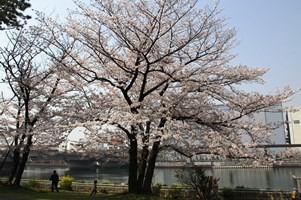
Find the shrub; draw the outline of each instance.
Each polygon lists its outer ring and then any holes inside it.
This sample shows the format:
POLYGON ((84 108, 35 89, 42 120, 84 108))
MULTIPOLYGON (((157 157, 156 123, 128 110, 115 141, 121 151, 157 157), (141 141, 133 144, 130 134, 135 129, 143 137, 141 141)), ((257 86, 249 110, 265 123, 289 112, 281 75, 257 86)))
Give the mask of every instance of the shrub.
POLYGON ((36 180, 34 179, 32 179, 28 181, 25 185, 27 187, 36 187, 38 184, 36 180))
POLYGON ((210 181, 210 177, 205 175, 205 170, 201 167, 194 166, 196 167, 189 168, 185 168, 181 170, 177 170, 176 174, 176 178, 177 178, 179 182, 186 185, 193 190, 195 194, 197 199, 204 200, 212 199, 211 198, 212 185, 210 181))
POLYGON ((110 184, 110 181, 108 179, 104 179, 102 182, 102 184, 110 184))
POLYGON ((160 192, 162 187, 162 183, 157 183, 152 186, 152 191, 154 195, 160 196, 160 192))
POLYGON ((72 183, 74 179, 74 178, 68 175, 67 176, 63 176, 60 180, 60 186, 63 190, 67 190, 71 191, 72 189, 72 183))
POLYGON ((108 194, 108 190, 105 188, 100 188, 100 193, 108 194))
POLYGON ((221 192, 221 196, 222 196, 224 200, 229 200, 233 199, 234 195, 234 190, 230 188, 223 188, 221 192))

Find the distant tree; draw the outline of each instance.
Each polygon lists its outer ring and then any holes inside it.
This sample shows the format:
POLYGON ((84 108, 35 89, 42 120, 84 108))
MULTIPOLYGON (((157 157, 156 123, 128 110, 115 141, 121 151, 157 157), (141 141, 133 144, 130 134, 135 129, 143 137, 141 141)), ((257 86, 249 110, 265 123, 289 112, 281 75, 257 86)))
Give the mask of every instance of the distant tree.
POLYGON ((28 0, 0 0, 0 30, 2 30, 10 28, 19 28, 23 26, 26 21, 26 20, 32 18, 28 15, 24 15, 24 11, 31 6, 31 5, 28 0))
POLYGON ((258 143, 267 142, 271 127, 266 124, 260 124, 253 121, 243 121, 242 118, 281 102, 293 94, 289 87, 273 95, 264 95, 257 92, 247 92, 240 89, 240 85, 247 83, 263 83, 262 77, 268 70, 264 68, 251 68, 243 65, 235 66, 230 66, 229 62, 235 57, 229 53, 235 44, 235 30, 227 27, 225 19, 220 16, 220 10, 217 5, 211 7, 198 8, 196 0, 171 0, 131 1, 127 0, 113 1, 95 1, 88 5, 78 2, 79 11, 68 18, 65 24, 58 23, 54 20, 43 19, 45 38, 49 37, 55 48, 62 50, 70 43, 74 44, 73 48, 68 50, 68 62, 61 63, 69 73, 75 75, 89 83, 91 89, 87 94, 95 106, 88 114, 90 120, 88 124, 108 124, 113 125, 127 136, 129 147, 129 193, 146 193, 151 192, 151 185, 157 157, 160 151, 166 148, 172 148, 179 152, 188 151, 190 155, 199 152, 204 151, 224 157, 241 157, 252 158, 256 156, 253 149, 247 147, 258 143))
MULTIPOLYGON (((52 147, 58 147, 58 145, 65 137, 61 134, 73 128, 68 125, 70 118, 67 117, 72 111, 68 108, 78 98, 70 92, 74 92, 74 87, 64 77, 58 68, 58 64, 45 55, 41 49, 48 48, 48 44, 38 38, 40 34, 37 30, 34 29, 8 33, 9 44, 5 47, 0 47, 0 67, 3 74, 2 81, 2 86, 7 86, 5 93, 0 104, 2 112, 0 119, 0 136, 2 140, 5 140, 8 148, 13 153, 13 166, 8 180, 9 184, 13 184, 19 186, 25 166, 32 148, 41 149, 48 149, 52 147)), ((62 61, 64 57, 64 53, 56 55, 62 61)))

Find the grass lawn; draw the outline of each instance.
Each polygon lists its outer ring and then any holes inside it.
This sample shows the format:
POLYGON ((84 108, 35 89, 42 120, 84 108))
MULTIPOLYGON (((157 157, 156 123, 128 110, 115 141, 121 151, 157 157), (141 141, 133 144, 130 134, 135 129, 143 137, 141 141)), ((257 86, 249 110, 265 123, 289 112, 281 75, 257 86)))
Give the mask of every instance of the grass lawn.
POLYGON ((161 198, 154 196, 143 195, 121 194, 102 194, 98 193, 94 196, 89 196, 89 193, 84 193, 68 191, 52 192, 45 190, 41 190, 25 188, 17 188, 5 186, 0 186, 0 199, 3 200, 89 200, 93 199, 116 200, 166 200, 166 198, 161 198))

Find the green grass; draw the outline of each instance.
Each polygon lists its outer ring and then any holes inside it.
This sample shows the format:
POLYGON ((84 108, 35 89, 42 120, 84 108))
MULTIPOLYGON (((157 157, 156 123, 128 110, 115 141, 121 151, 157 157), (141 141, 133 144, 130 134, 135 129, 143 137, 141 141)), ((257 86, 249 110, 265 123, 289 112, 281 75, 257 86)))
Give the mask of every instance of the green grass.
POLYGON ((155 196, 147 195, 120 194, 104 194, 98 193, 94 196, 89 196, 89 193, 83 193, 71 191, 67 191, 53 192, 45 190, 32 189, 21 187, 23 188, 19 188, 4 186, 0 186, 0 199, 3 200, 89 200, 93 199, 114 200, 166 200, 166 198, 160 198, 155 196))

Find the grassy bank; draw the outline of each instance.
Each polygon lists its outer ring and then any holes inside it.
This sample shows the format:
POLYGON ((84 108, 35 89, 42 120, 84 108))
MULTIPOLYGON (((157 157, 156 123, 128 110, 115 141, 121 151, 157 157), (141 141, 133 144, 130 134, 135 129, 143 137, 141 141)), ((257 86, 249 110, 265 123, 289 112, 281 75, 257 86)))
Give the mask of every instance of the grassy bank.
POLYGON ((155 196, 142 195, 120 194, 106 194, 98 193, 94 196, 90 197, 89 193, 85 192, 65 191, 60 191, 59 193, 55 192, 50 192, 49 190, 41 189, 20 188, 16 188, 7 186, 0 186, 0 199, 3 200, 67 200, 65 199, 72 200, 89 200, 93 199, 116 200, 166 200, 166 198, 162 198, 155 196))

